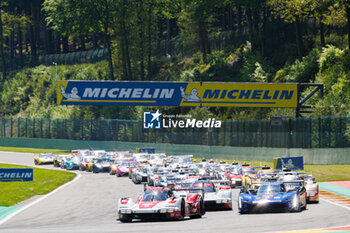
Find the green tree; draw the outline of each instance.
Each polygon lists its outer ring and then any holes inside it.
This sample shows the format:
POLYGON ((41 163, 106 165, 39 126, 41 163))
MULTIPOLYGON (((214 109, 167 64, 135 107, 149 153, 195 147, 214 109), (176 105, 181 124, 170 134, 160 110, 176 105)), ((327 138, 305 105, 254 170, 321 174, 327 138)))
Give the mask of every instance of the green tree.
POLYGON ((277 15, 286 22, 294 24, 295 29, 296 41, 298 52, 299 58, 303 57, 305 53, 302 39, 302 35, 300 23, 311 16, 315 6, 314 7, 313 0, 269 0, 268 0, 268 4, 271 8, 272 12, 277 15))
POLYGON ((3 80, 6 80, 6 64, 4 50, 4 45, 3 32, 3 28, 2 17, 3 13, 1 7, 0 9, 0 54, 2 62, 2 66, 3 80))
POLYGON ((325 36, 324 27, 326 20, 327 16, 326 15, 329 8, 331 4, 331 0, 317 0, 319 1, 314 1, 314 16, 316 20, 317 20, 319 24, 320 36, 321 47, 325 47, 326 46, 325 41, 325 36))
POLYGON ((202 53, 204 58, 211 53, 211 47, 209 41, 210 22, 213 20, 213 9, 219 6, 223 6, 223 1, 199 0, 187 0, 183 2, 182 9, 180 13, 179 18, 182 22, 180 23, 182 32, 186 34, 185 37, 189 34, 194 33, 197 37, 200 45, 200 49, 202 53))
POLYGON ((92 32, 96 34, 103 33, 105 42, 108 51, 109 73, 110 78, 113 79, 114 75, 111 46, 112 20, 115 16, 116 8, 116 1, 112 0, 104 0, 100 1, 88 0, 44 0, 43 8, 47 14, 47 23, 60 33, 65 35, 74 34, 79 35, 84 34, 87 32, 92 32))
POLYGON ((340 26, 346 26, 346 28, 348 36, 348 46, 350 49, 350 0, 334 0, 330 6, 328 7, 328 11, 324 14, 325 22, 326 24, 335 26, 339 27, 340 26))
POLYGON ((266 5, 266 0, 238 0, 238 3, 244 7, 245 9, 245 18, 247 23, 249 35, 249 40, 252 44, 252 46, 254 50, 257 48, 261 48, 262 54, 264 54, 265 43, 264 42, 265 38, 266 16, 267 18, 266 13, 267 12, 266 5))

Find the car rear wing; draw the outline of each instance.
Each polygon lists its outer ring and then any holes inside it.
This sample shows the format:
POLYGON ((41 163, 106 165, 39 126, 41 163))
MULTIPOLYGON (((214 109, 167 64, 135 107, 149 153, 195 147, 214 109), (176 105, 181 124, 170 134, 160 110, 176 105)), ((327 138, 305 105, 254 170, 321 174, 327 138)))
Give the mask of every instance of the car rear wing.
POLYGON ((232 183, 228 180, 210 180, 210 182, 214 183, 225 184, 229 185, 232 183))
POLYGON ((285 181, 283 180, 279 182, 284 183, 300 183, 298 182, 303 183, 306 181, 302 180, 295 180, 285 181))
POLYGON ((278 179, 279 178, 275 175, 272 176, 268 175, 269 176, 264 176, 260 178, 261 180, 266 182, 267 181, 277 181, 278 179))
POLYGON ((281 180, 283 181, 278 181, 285 184, 286 183, 301 183, 304 188, 305 184, 305 181, 303 180, 295 180, 285 181, 281 180))
POLYGON ((203 198, 205 194, 205 192, 203 188, 172 188, 171 190, 175 192, 179 192, 183 191, 187 192, 194 191, 200 191, 203 198))
POLYGON ((215 176, 203 176, 198 180, 210 180, 210 181, 215 179, 215 176))
POLYGON ((259 165, 261 166, 254 166, 254 168, 259 168, 263 170, 271 169, 271 167, 264 165, 265 166, 259 165))

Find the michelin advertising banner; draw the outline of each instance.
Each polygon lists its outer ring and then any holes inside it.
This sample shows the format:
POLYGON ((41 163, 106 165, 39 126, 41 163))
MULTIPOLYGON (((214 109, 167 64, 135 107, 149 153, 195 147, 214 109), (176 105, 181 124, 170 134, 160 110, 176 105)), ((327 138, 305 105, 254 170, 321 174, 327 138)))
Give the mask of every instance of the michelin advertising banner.
POLYGON ((0 181, 2 182, 21 181, 33 181, 33 168, 0 168, 0 181))
POLYGON ((292 170, 304 170, 303 157, 301 156, 298 156, 294 157, 287 157, 275 158, 274 161, 274 168, 276 169, 280 169, 284 168, 292 170))
POLYGON ((215 106, 238 107, 289 107, 293 108, 297 107, 297 84, 278 84, 256 83, 235 83, 187 82, 139 82, 107 81, 57 81, 57 104, 62 105, 135 105, 158 106, 215 106))

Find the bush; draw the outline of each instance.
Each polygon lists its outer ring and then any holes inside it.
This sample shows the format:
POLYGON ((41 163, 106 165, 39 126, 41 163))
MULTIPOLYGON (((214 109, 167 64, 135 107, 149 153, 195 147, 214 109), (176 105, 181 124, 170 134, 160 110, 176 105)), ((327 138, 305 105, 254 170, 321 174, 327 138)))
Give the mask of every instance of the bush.
MULTIPOLYGON (((33 68, 27 68, 10 74, 7 81, 3 85, 3 89, 0 96, 0 106, 6 111, 5 114, 11 116, 45 118, 49 117, 54 118, 72 118, 78 114, 83 114, 76 110, 80 108, 79 106, 57 106, 56 104, 57 88, 55 80, 56 72, 54 67, 41 65, 33 68)), ((101 80, 108 77, 108 67, 106 61, 94 64, 84 64, 68 66, 58 66, 58 79, 67 80, 101 80)))
POLYGON ((285 75, 284 81, 288 82, 307 83, 311 82, 315 80, 315 77, 319 69, 318 65, 319 53, 317 49, 313 49, 308 55, 302 58, 302 61, 296 60, 288 69, 288 73, 289 74, 285 75))
POLYGON ((273 71, 273 66, 267 61, 262 57, 260 53, 255 53, 249 52, 245 57, 244 55, 244 60, 242 69, 240 71, 240 77, 241 75, 240 81, 253 82, 267 82, 271 81, 272 78, 271 74, 273 71))
POLYGON ((332 45, 327 45, 324 49, 323 47, 318 61, 320 70, 323 71, 334 65, 338 62, 339 62, 343 55, 344 55, 344 51, 332 45))

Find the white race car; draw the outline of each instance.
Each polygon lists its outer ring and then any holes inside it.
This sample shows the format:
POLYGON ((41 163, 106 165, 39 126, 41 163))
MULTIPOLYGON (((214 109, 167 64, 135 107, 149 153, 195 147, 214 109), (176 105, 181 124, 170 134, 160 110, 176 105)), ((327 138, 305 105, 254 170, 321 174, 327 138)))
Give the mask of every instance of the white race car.
POLYGON ((153 187, 147 189, 138 199, 136 203, 131 199, 127 197, 119 199, 117 212, 118 218, 121 222, 130 222, 134 219, 183 219, 186 217, 192 217, 190 218, 200 217, 205 214, 204 204, 202 196, 200 193, 189 194, 185 197, 177 196, 171 189, 162 187, 153 187))

